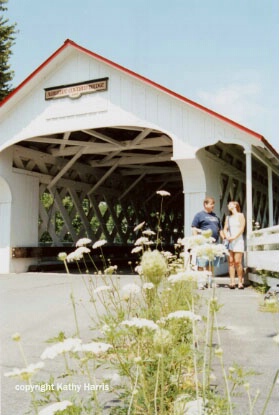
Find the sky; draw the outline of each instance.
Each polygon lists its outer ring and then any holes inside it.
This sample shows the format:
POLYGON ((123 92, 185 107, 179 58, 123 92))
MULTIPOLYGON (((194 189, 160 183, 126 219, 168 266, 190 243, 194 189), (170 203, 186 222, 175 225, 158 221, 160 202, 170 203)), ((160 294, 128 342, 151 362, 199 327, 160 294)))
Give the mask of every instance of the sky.
POLYGON ((8 0, 6 16, 10 24, 17 23, 16 43, 13 47, 10 63, 15 73, 12 85, 16 87, 68 39, 147 78, 221 114, 263 135, 278 152, 279 150, 279 0, 77 0, 8 0))

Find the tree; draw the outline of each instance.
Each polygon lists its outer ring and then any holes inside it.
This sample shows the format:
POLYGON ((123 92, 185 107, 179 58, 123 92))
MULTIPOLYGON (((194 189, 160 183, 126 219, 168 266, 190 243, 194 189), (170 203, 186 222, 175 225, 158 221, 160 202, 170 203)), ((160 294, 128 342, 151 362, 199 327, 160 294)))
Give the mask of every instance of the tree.
POLYGON ((14 73, 11 69, 9 63, 9 59, 12 53, 11 49, 15 42, 15 32, 16 24, 9 25, 9 20, 4 17, 4 13, 7 9, 6 4, 9 0, 0 0, 0 63, 0 101, 2 101, 7 94, 11 91, 11 87, 10 83, 13 79, 14 73))

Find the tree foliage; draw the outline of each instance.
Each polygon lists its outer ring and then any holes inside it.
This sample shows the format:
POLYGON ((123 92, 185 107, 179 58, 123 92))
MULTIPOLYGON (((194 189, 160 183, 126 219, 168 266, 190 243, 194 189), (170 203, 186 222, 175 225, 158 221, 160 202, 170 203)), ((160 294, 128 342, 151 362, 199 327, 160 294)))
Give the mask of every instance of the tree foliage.
POLYGON ((5 97, 11 90, 11 82, 15 73, 11 69, 9 62, 10 57, 12 53, 12 47, 15 42, 16 24, 9 24, 9 19, 5 18, 4 14, 7 9, 6 5, 9 0, 0 0, 0 101, 2 101, 5 97))

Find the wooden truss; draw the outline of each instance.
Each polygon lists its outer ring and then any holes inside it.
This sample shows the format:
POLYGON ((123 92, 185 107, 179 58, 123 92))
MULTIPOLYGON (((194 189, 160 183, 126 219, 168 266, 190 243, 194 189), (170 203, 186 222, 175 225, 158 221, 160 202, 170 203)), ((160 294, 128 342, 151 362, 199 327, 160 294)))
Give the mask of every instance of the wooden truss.
POLYGON ((40 179, 39 239, 57 246, 67 242, 72 243, 81 237, 87 236, 94 241, 104 237, 110 244, 128 244, 133 242, 135 238, 133 229, 137 223, 145 220, 150 227, 156 226, 157 214, 160 205, 156 191, 163 188, 171 193, 171 198, 164 204, 167 213, 164 217, 164 238, 166 243, 183 233, 183 200, 181 176, 177 165, 171 161, 172 153, 172 142, 170 138, 158 131, 148 129, 117 127, 68 132, 29 139, 13 147, 13 164, 17 172, 29 172, 40 179))

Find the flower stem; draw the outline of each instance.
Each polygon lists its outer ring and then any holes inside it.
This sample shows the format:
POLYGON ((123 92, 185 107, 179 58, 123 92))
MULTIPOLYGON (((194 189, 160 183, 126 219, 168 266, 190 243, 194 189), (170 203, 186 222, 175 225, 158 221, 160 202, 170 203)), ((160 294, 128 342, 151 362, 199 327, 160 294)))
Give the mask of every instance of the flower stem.
POLYGON ((266 400, 262 411, 261 414, 262 415, 264 415, 266 412, 267 407, 272 394, 273 390, 278 378, 279 372, 279 371, 278 369, 276 373, 271 387, 266 400))

